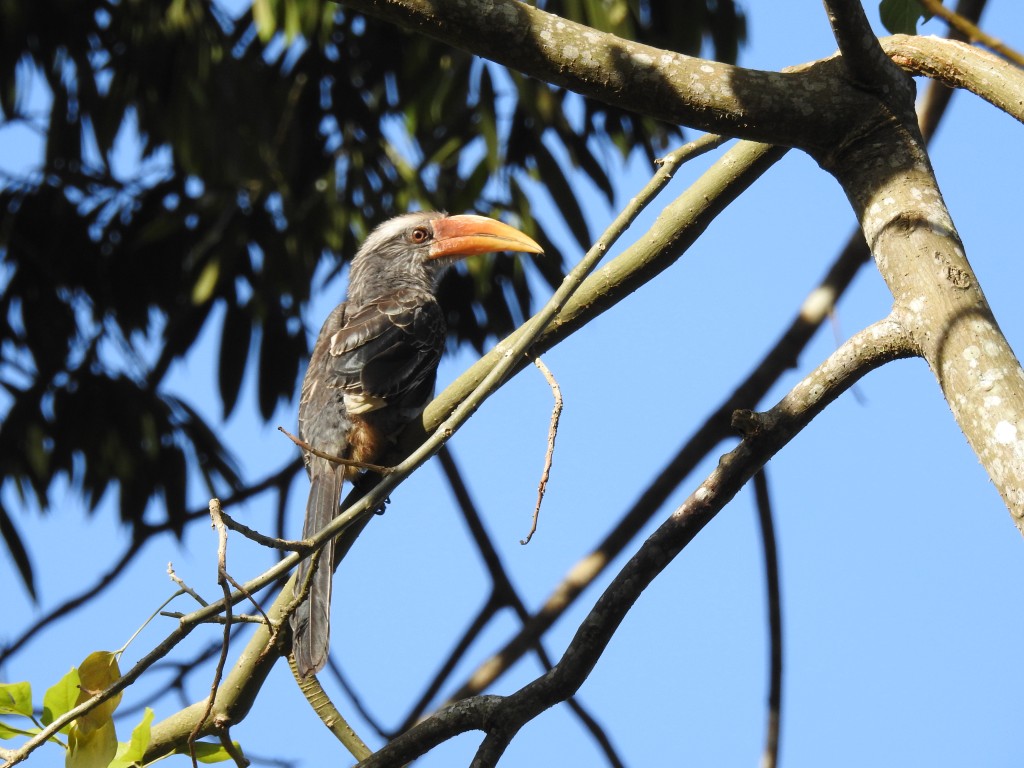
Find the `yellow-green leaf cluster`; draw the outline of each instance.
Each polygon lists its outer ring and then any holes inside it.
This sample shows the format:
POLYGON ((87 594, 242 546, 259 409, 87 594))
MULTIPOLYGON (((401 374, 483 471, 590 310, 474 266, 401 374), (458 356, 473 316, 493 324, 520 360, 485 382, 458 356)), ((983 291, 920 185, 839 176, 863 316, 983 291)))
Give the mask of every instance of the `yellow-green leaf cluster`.
MULTIPOLYGON (((77 668, 73 668, 44 693, 39 718, 32 702, 32 688, 30 682, 0 683, 0 740, 35 736, 60 717, 107 689, 121 678, 116 652, 98 651, 90 654, 77 668)), ((145 765, 144 758, 150 743, 154 711, 147 707, 141 721, 134 727, 129 742, 118 742, 113 717, 123 694, 118 692, 61 728, 59 733, 67 735, 67 744, 54 735, 50 740, 66 749, 65 768, 127 768, 145 765)), ((207 742, 195 742, 195 757, 201 762, 212 763, 228 760, 232 757, 224 745, 207 742)), ((235 752, 241 753, 240 745, 234 744, 235 752)))

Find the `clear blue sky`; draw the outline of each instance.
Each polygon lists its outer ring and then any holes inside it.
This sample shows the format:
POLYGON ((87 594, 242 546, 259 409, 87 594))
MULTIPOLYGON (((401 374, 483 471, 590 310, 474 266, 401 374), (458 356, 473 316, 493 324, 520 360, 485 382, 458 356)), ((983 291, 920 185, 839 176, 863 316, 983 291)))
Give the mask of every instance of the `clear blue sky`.
MULTIPOLYGON (((770 464, 781 565, 786 646, 782 760, 786 767, 1024 765, 1020 720, 1024 690, 1018 647, 1024 635, 1024 543, 953 420, 925 364, 906 360, 877 371, 828 409, 770 464)), ((527 370, 493 397, 450 444, 514 582, 530 607, 537 607, 571 566, 595 544, 663 464, 780 334, 850 233, 855 221, 837 185, 806 157, 793 152, 746 195, 667 273, 546 356, 566 403, 549 491, 535 540, 523 548, 542 463, 552 397, 539 373, 527 370), (628 405, 631 415, 613 443, 601 415, 608 402, 628 405)), ((768 671, 762 560, 750 491, 744 491, 665 572, 636 604, 579 697, 605 727, 628 765, 753 766, 762 748, 768 671)), ((334 652, 368 708, 392 727, 487 596, 489 583, 434 461, 396 492, 387 514, 374 520, 336 576, 334 652)), ((958 94, 932 149, 939 180, 973 266, 1014 349, 1024 351, 1024 262, 1019 231, 1022 126, 969 94, 958 94)), ((203 595, 216 596, 215 535, 196 524, 182 542, 152 543, 90 613, 54 625, 0 674, 4 681, 28 679, 41 691, 95 649, 116 649, 173 589, 165 574, 166 562, 203 595)), ((15 518, 35 557, 42 603, 30 605, 8 561, 0 561, 0 582, 6 585, 0 640, 14 638, 35 615, 74 594, 127 545, 127 534, 107 502, 86 522, 71 492, 44 519, 30 509, 15 518)), ((251 713, 232 733, 250 755, 316 766, 340 760, 340 747, 312 714, 282 662, 251 713)), ((751 40, 740 56, 744 66, 775 69, 828 55, 835 49, 820 3, 747 3, 751 40)), ((555 707, 513 741, 504 766, 601 765, 596 748, 566 707, 555 707)), ((295 423, 294 406, 282 407, 268 425, 258 423, 251 380, 223 437, 254 479, 285 463, 293 450, 275 427, 295 423)), ((214 373, 220 323, 213 321, 192 358, 174 368, 170 384, 214 420, 219 414, 214 373)), ((843 338, 885 315, 891 298, 874 268, 866 267, 839 307, 837 333, 843 338)), ((983 26, 1021 49, 1024 7, 1011 0, 991 0, 983 26)), ((834 331, 826 327, 764 405, 774 401, 835 348, 834 331)), ((271 556, 233 537, 228 561, 235 578, 246 579, 270 565, 271 556)), ((600 592, 595 586, 544 640, 556 658, 600 592)), ((516 628, 506 615, 487 631, 454 679, 460 681, 516 628)), ((425 767, 467 764, 480 738, 470 733, 417 763, 425 767)), ((629 200, 650 174, 638 157, 617 173, 619 202, 629 200)), ((34 151, 24 136, 0 131, 0 162, 8 169, 34 151)), ((125 655, 125 668, 169 632, 169 620, 157 620, 125 655)), ((272 499, 230 511, 252 526, 272 530, 272 499)), ((529 658, 494 686, 493 693, 510 693, 539 672, 529 658)), ((310 332, 342 295, 343 284, 332 283, 309 311, 310 332)), ((444 361, 439 380, 446 384, 473 360, 466 350, 444 361)), ((663 519, 715 464, 712 458, 694 474, 657 519, 663 519)), ((289 524, 297 536, 306 493, 297 485, 290 499, 289 524)), ((587 207, 595 234, 613 214, 595 195, 587 207)), ((664 194, 666 203, 698 174, 701 166, 684 169, 664 194)), ((187 701, 205 696, 208 675, 194 674, 187 701)), ((32 759, 38 765, 60 765, 60 750, 44 749, 32 759)), ((138 689, 157 690, 170 672, 152 672, 138 689)), ((535 210, 555 227, 557 212, 540 196, 535 210)), ((160 703, 158 721, 181 705, 171 696, 160 703)), ((622 242, 639 237, 653 214, 639 221, 622 242)), ((374 747, 380 741, 354 716, 353 723, 374 747)), ((355 711, 340 691, 335 699, 347 716, 355 711)), ((132 689, 121 707, 138 702, 141 690, 132 689)), ((939 35, 945 29, 932 21, 923 31, 939 35)), ((580 257, 565 237, 567 259, 580 257)))

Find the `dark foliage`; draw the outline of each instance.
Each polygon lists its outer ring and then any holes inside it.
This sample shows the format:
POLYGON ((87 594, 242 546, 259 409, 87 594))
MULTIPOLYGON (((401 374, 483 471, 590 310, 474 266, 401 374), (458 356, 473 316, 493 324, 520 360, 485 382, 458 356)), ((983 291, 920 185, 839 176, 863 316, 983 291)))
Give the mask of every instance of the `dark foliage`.
MULTIPOLYGON (((317 0, 269 0, 235 19, 204 0, 0 0, 0 105, 6 122, 23 121, 45 134, 44 162, 25 177, 4 178, 0 197, 0 384, 6 393, 0 440, 0 477, 46 510, 53 479, 64 474, 93 506, 112 486, 119 495, 121 518, 141 531, 143 517, 181 531, 188 477, 198 471, 211 495, 242 484, 214 430, 187 404, 161 392, 169 365, 186 354, 211 316, 223 317, 217 380, 225 418, 234 410, 246 368, 257 366, 260 416, 293 397, 307 350, 303 314, 319 266, 337 273, 370 227, 390 215, 418 206, 510 216, 548 248, 548 256, 528 262, 486 259, 448 277, 441 294, 449 309, 453 340, 481 348, 488 336, 508 333, 531 309, 526 268, 556 286, 562 275, 562 260, 530 210, 524 185, 528 178, 544 184, 581 248, 591 237, 568 176, 568 163, 583 170, 610 201, 613 193, 606 166, 591 139, 610 139, 625 154, 639 147, 652 158, 676 131, 579 98, 317 0), (53 95, 45 115, 30 114, 24 105, 32 87, 53 95)), ((551 0, 549 10, 619 34, 695 54, 706 36, 718 57, 733 60, 743 34, 743 17, 729 0, 551 0)), ((0 530, 31 591, 31 565, 8 510, 0 510, 0 530)))

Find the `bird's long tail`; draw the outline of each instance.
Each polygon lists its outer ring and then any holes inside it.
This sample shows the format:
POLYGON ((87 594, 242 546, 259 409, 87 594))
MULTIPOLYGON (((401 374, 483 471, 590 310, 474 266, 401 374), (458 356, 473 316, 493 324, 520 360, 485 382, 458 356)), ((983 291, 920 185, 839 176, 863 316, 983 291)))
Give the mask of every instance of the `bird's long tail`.
MULTIPOLYGON (((311 581, 308 598, 291 616, 294 658, 300 675, 306 677, 319 671, 326 664, 330 641, 330 609, 335 545, 333 541, 324 547, 311 581)), ((326 526, 337 514, 344 476, 344 467, 322 463, 312 474, 302 538, 309 538, 326 526)), ((309 560, 304 560, 300 565, 295 585, 296 592, 301 591, 309 569, 309 560)))

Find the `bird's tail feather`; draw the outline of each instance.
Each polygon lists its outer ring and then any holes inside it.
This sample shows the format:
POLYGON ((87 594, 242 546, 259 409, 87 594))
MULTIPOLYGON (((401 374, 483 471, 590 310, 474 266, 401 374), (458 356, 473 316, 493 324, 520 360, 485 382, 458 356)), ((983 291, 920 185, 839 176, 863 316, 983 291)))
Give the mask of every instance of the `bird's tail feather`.
MULTIPOLYGON (((326 664, 330 640, 330 610, 334 556, 334 541, 324 547, 311 581, 307 600, 295 610, 291 618, 293 633, 293 651, 297 668, 302 678, 318 672, 326 664)), ((337 515, 344 476, 344 466, 321 466, 312 476, 302 538, 308 538, 317 533, 337 515)), ((309 569, 309 560, 304 560, 300 565, 295 585, 296 591, 300 591, 309 569)))

